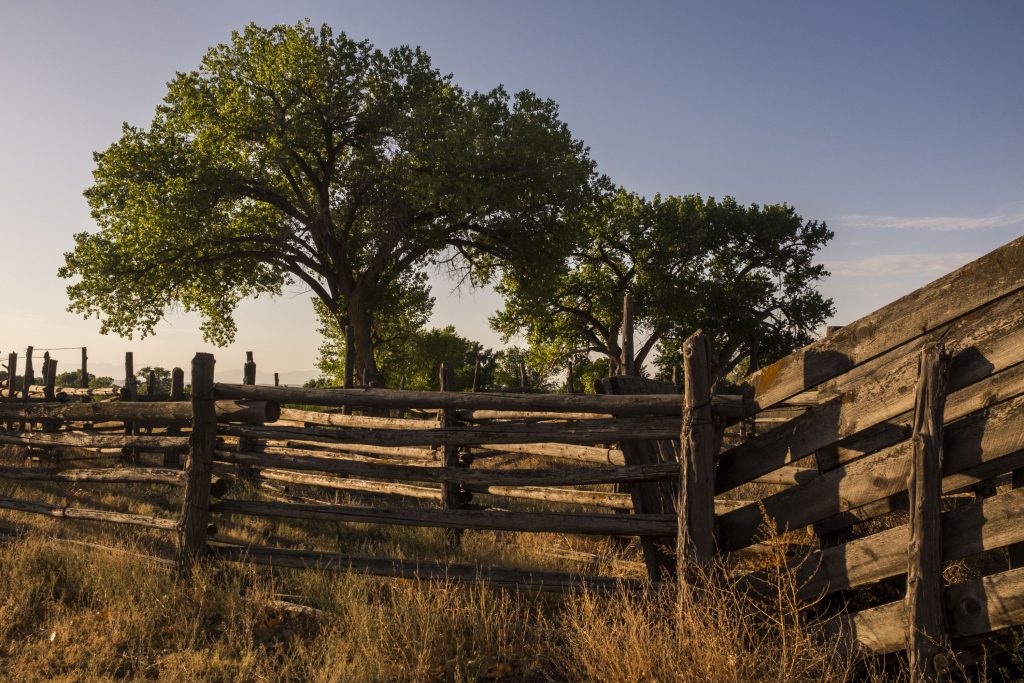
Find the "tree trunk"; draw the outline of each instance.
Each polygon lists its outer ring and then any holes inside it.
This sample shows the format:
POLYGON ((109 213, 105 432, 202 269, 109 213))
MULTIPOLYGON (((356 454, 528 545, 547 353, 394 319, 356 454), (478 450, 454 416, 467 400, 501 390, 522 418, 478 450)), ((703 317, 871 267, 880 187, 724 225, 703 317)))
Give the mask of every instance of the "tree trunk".
MULTIPOLYGON (((384 385, 384 380, 379 371, 373 354, 372 331, 373 319, 371 313, 364 304, 362 297, 355 295, 349 295, 347 299, 348 324, 352 325, 354 346, 355 366, 355 377, 360 378, 365 378, 379 388, 384 385)), ((345 325, 341 324, 341 329, 345 329, 345 325)))

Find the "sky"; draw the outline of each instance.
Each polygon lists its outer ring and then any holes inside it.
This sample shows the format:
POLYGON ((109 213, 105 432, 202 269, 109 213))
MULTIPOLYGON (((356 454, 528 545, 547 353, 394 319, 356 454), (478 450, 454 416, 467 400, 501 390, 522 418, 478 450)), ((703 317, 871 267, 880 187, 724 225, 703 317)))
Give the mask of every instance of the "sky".
MULTIPOLYGON (((1024 217, 1024 2, 643 2, 422 1, 328 2, 18 2, 0 0, 0 241, 6 293, 0 327, 0 351, 88 346, 92 372, 123 375, 123 352, 133 350, 136 365, 186 366, 196 350, 217 355, 218 378, 240 381, 245 350, 254 350, 260 383, 277 371, 288 384, 312 378, 319 340, 308 293, 297 286, 280 297, 241 304, 236 344, 218 350, 201 340, 198 318, 172 311, 153 337, 143 340, 99 335, 99 323, 67 313, 66 283, 55 275, 77 232, 96 230, 81 192, 91 184, 92 156, 118 138, 122 122, 146 125, 175 72, 195 69, 205 51, 251 21, 264 25, 309 19, 385 48, 407 43, 424 47, 437 67, 468 89, 530 89, 559 103, 561 116, 613 182, 640 193, 730 195, 745 203, 788 202, 805 218, 825 220, 837 235, 819 256, 833 274, 820 288, 836 302, 835 324, 845 324, 1023 234, 1024 217)), ((502 342, 486 323, 501 301, 489 291, 453 291, 453 283, 435 274, 433 325, 454 324, 461 333, 496 348, 502 342)), ((60 371, 77 368, 78 351, 54 350, 60 371)))

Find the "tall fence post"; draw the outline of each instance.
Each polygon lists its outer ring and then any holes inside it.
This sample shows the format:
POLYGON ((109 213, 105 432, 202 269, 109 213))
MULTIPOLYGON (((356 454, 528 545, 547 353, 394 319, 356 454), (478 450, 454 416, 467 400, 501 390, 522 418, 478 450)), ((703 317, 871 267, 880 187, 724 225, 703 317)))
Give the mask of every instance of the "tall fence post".
MULTIPOLYGON (((174 367, 171 372, 171 383, 169 401, 174 402, 178 402, 184 400, 184 371, 179 367, 174 367)), ((169 449, 164 452, 163 463, 165 467, 172 467, 176 468, 180 467, 180 452, 175 449, 169 449)), ((181 429, 179 425, 172 423, 167 426, 167 435, 181 435, 181 429)))
MULTIPOLYGON (((138 400, 137 382, 134 374, 134 365, 133 352, 130 351, 125 353, 125 385, 122 396, 122 400, 134 402, 138 400)), ((137 450, 133 447, 124 447, 122 450, 122 457, 129 462, 134 463, 137 459, 137 450)), ((133 421, 126 421, 124 428, 124 435, 136 435, 138 432, 136 423, 133 421)))
MULTIPOLYGON (((462 497, 462 489, 459 483, 446 481, 442 483, 442 509, 453 510, 461 507, 462 497)), ((442 362, 439 371, 440 391, 447 392, 454 390, 454 372, 447 362, 442 362)), ((445 444, 442 448, 442 466, 446 468, 459 468, 459 451, 458 447, 445 444)), ((450 549, 456 549, 461 541, 462 529, 445 529, 446 546, 450 549)), ((438 413, 438 424, 442 429, 454 426, 455 421, 454 412, 446 409, 440 409, 438 413)))
POLYGON ((707 568, 713 559, 715 547, 714 489, 715 485, 715 438, 711 412, 711 387, 709 365, 709 341, 702 331, 698 331, 683 343, 684 385, 683 421, 681 437, 680 498, 678 506, 677 573, 681 587, 687 583, 687 567, 694 565, 707 568))
MULTIPOLYGON (((82 389, 89 389, 90 383, 89 379, 87 347, 83 346, 81 349, 81 363, 80 380, 79 384, 82 389)), ((88 395, 85 395, 80 399, 84 402, 91 402, 92 398, 88 395)))
POLYGON ((44 399, 47 401, 56 401, 56 390, 55 386, 57 361, 47 356, 44 362, 44 399))
POLYGON ((941 489, 943 458, 943 418, 950 360, 942 344, 930 343, 923 348, 920 355, 912 433, 913 459, 908 482, 910 501, 907 589, 905 601, 908 641, 907 646, 912 681, 929 683, 944 680, 948 666, 943 653, 946 633, 942 589, 941 489))
POLYGON ((48 399, 46 395, 47 375, 49 368, 50 358, 49 351, 44 351, 41 370, 41 380, 44 391, 44 400, 54 400, 52 399, 48 399))
POLYGON ((8 358, 8 364, 7 401, 12 402, 16 401, 15 384, 15 380, 17 372, 18 358, 18 354, 15 352, 10 352, 8 358))
POLYGON ((243 384, 250 385, 256 385, 256 365, 254 361, 254 356, 252 351, 246 351, 246 360, 243 371, 243 384))
POLYGON ((216 410, 213 395, 215 358, 211 353, 197 353, 192 362, 192 427, 188 460, 186 468, 186 483, 182 515, 180 523, 177 562, 179 572, 187 571, 191 564, 205 555, 209 516, 212 465, 216 434, 216 410))
MULTIPOLYGON (((252 351, 246 351, 246 360, 243 370, 243 385, 255 385, 256 367, 252 351)), ((239 478, 243 480, 254 481, 256 477, 257 470, 244 464, 238 464, 236 468, 239 478)), ((254 440, 247 437, 240 437, 238 443, 238 450, 242 452, 249 452, 253 450, 254 446, 254 440)))
POLYGON ((29 400, 30 386, 34 380, 32 357, 33 351, 33 347, 28 345, 26 352, 25 367, 22 385, 22 400, 27 402, 29 400))

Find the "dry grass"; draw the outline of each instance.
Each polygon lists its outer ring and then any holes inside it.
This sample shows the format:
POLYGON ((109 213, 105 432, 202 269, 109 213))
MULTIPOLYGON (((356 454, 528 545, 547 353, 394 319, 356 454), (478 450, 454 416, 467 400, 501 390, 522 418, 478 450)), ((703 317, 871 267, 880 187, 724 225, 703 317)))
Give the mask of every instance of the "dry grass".
MULTIPOLYGON (((49 519, 0 510, 0 523, 28 530, 27 535, 0 543, 0 680, 337 681, 863 681, 862 662, 842 653, 824 634, 814 606, 797 601, 793 571, 786 570, 784 538, 770 539, 757 564, 769 572, 777 598, 768 603, 735 586, 724 566, 699 577, 683 598, 671 591, 641 594, 548 596, 437 582, 417 582, 308 571, 276 570, 229 563, 208 563, 182 581, 153 556, 168 557, 172 546, 168 534, 49 519), (317 616, 296 616, 272 602, 281 596, 322 610, 317 616), (103 549, 74 543, 85 539, 111 548, 103 549)), ((569 571, 596 571, 625 578, 643 574, 637 548, 618 549, 608 539, 469 531, 458 553, 447 553, 440 529, 221 517, 216 521, 224 535, 240 541, 277 545, 569 571)), ((152 514, 172 515, 180 505, 180 492, 158 487, 29 485, 0 484, 0 495, 152 514)), ((890 680, 878 672, 872 680, 890 680)), ((253 489, 239 495, 259 496, 253 489)))

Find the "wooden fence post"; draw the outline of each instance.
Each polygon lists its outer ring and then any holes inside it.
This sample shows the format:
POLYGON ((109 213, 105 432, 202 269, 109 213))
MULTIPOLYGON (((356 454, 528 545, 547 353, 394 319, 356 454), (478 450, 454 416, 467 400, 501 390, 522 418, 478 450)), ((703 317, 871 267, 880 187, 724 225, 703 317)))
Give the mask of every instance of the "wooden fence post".
MULTIPOLYGON (((171 372, 171 386, 170 390, 169 401, 174 402, 182 401, 184 397, 184 371, 179 367, 174 367, 171 372)), ((180 454, 179 450, 169 449, 164 452, 163 463, 165 467, 172 467, 176 468, 180 467, 180 454)), ((167 435, 181 435, 181 429, 179 425, 173 423, 168 425, 167 430, 167 435)))
POLYGON ((32 346, 28 346, 26 351, 25 368, 23 375, 22 390, 22 399, 27 402, 29 399, 29 386, 33 383, 34 379, 32 360, 33 348, 32 346))
POLYGON ((48 350, 43 353, 43 358, 41 370, 41 380, 44 390, 44 400, 46 400, 45 390, 47 382, 47 375, 49 367, 50 358, 48 350))
POLYGON ((7 399, 10 403, 16 400, 15 385, 15 380, 17 371, 18 355, 16 352, 10 352, 8 358, 8 384, 7 399))
POLYGON ((625 293, 623 301, 623 321, 622 325, 620 369, 622 374, 633 376, 638 374, 635 366, 634 351, 634 310, 632 297, 630 293, 625 293))
POLYGON ((943 459, 943 417, 949 370, 949 357, 940 343, 930 343, 921 350, 913 422, 913 460, 908 482, 910 501, 907 589, 905 601, 909 660, 912 681, 929 683, 944 680, 948 665, 944 655, 945 621, 942 585, 941 490, 943 459))
MULTIPOLYGON (((122 400, 133 402, 138 400, 137 384, 134 373, 133 352, 125 352, 125 385, 122 400)), ((127 461, 133 463, 137 461, 137 450, 133 447, 124 447, 122 450, 122 457, 127 461)), ((137 427, 134 421, 126 421, 124 428, 124 435, 138 435, 137 427)))
POLYGON ((255 379, 256 375, 256 364, 255 364, 252 351, 246 351, 246 360, 243 371, 243 384, 250 385, 255 385, 256 383, 255 379))
POLYGON ((279 380, 279 373, 275 371, 274 376, 274 386, 278 386, 280 385, 279 380))
POLYGON ((47 401, 56 401, 55 387, 56 369, 57 363, 56 359, 50 359, 47 352, 44 364, 44 399, 47 401))
POLYGON ((186 483, 182 515, 180 523, 177 562, 179 572, 186 572, 193 563, 205 555, 208 529, 212 465, 216 436, 216 410, 213 395, 215 358, 212 354, 197 353, 192 362, 192 429, 190 439, 190 448, 186 470, 186 483))
MULTIPOLYGON (((256 367, 254 360, 252 351, 246 351, 246 360, 243 370, 243 385, 255 385, 256 367)), ((238 464, 236 468, 240 479, 244 480, 255 481, 257 470, 246 465, 238 464)), ((254 443, 252 439, 245 437, 240 437, 238 443, 238 451, 247 452, 253 451, 254 443)))
POLYGON ((683 346, 684 386, 683 421, 681 439, 680 497, 678 506, 677 573, 681 586, 686 584, 687 565, 692 565, 707 568, 713 559, 715 548, 715 525, 714 504, 715 474, 714 429, 711 412, 711 385, 709 373, 709 341, 702 331, 698 331, 686 340, 683 346))
MULTIPOLYGON (((88 389, 90 385, 88 369, 88 362, 87 347, 83 346, 81 349, 81 360, 80 383, 80 387, 84 389, 88 389)), ((81 401, 87 403, 92 401, 91 396, 86 395, 81 397, 81 401)))
MULTIPOLYGON (((459 483, 446 481, 442 485, 442 498, 441 505, 442 509, 453 510, 461 507, 462 497, 462 489, 459 483)), ((447 362, 442 362, 439 370, 440 392, 454 391, 454 372, 447 362)), ((459 448, 454 446, 444 445, 442 449, 442 466, 446 468, 459 468, 459 448)), ((445 529, 446 544, 449 550, 453 550, 460 546, 462 529, 445 529)), ((454 427, 455 419, 453 411, 442 409, 438 410, 438 425, 442 428, 454 427)))

